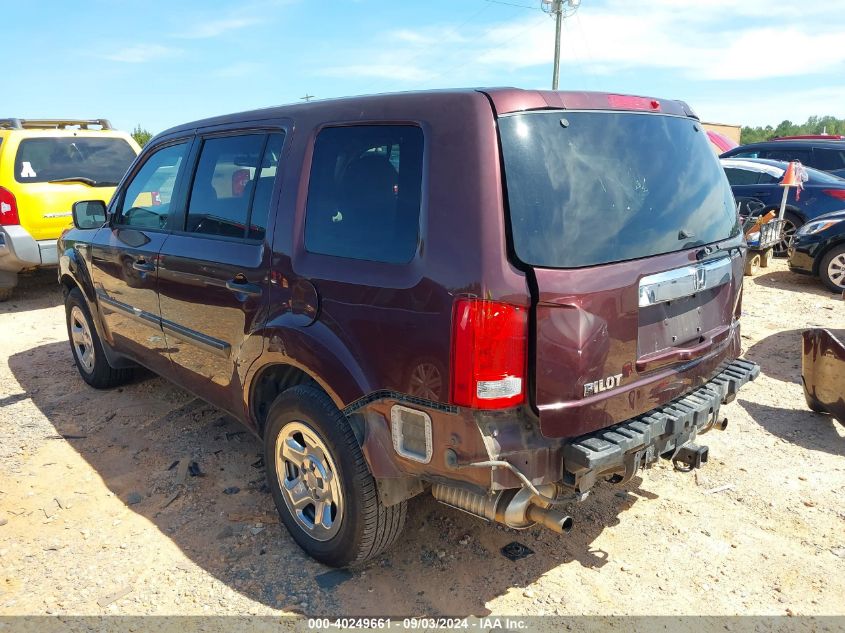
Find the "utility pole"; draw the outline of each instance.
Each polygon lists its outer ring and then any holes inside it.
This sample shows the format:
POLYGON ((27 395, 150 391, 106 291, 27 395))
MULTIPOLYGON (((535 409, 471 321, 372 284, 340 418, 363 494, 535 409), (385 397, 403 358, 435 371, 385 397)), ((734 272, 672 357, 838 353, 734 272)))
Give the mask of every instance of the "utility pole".
POLYGON ((557 91, 559 82, 560 62, 560 51, 562 23, 564 18, 573 15, 580 5, 581 0, 541 0, 541 8, 550 15, 555 17, 556 24, 555 29, 554 67, 553 71, 552 89, 557 91))
POLYGON ((552 84, 552 89, 557 91, 559 83, 560 57, 560 50, 561 30, 563 17, 562 12, 562 0, 554 0, 552 11, 555 16, 555 37, 554 64, 552 84))

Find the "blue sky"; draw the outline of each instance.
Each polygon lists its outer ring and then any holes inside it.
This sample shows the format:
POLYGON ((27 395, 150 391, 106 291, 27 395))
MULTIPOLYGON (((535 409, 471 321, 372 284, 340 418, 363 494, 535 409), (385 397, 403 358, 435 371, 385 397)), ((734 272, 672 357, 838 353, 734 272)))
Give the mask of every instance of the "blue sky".
MULTIPOLYGON (((140 124, 154 133, 180 123, 217 114, 296 101, 306 93, 321 98, 367 93, 465 86, 506 85, 530 88, 550 88, 554 21, 538 9, 540 0, 323 0, 122 0, 94 0, 23 2, 0 0, 3 18, 3 85, 0 116, 39 117, 106 117, 125 130, 140 124)), ((705 120, 752 125, 804 120, 811 114, 845 117, 845 0, 808 0, 788 3, 771 0, 647 0, 583 0, 579 11, 564 23, 561 88, 611 91, 685 99, 705 120)))

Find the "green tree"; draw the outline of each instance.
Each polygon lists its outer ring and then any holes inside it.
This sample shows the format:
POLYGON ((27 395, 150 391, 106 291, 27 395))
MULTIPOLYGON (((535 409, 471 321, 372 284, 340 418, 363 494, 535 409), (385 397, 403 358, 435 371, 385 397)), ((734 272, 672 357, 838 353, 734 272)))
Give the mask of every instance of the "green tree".
POLYGON ((788 120, 784 120, 774 128, 770 125, 764 127, 760 126, 754 127, 744 126, 741 131, 741 144, 746 144, 768 140, 782 136, 817 134, 826 133, 832 135, 845 134, 845 119, 840 119, 829 115, 827 116, 810 116, 804 124, 796 124, 788 120))
POLYGON ((137 125, 132 132, 131 135, 138 144, 142 147, 151 139, 153 135, 147 130, 143 128, 139 125, 137 125))

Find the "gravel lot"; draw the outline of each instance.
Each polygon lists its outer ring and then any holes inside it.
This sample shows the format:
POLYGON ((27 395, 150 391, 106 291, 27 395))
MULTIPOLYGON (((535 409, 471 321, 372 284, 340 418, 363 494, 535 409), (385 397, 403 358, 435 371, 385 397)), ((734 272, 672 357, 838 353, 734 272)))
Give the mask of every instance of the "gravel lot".
POLYGON ((304 555, 278 523, 259 458, 261 444, 220 411, 162 379, 146 373, 124 388, 100 393, 86 386, 78 376, 68 349, 61 294, 50 271, 28 279, 15 298, 0 307, 0 614, 268 614, 346 615, 705 614, 845 614, 845 427, 830 418, 807 411, 800 386, 800 330, 810 324, 845 329, 845 304, 814 280, 790 274, 781 260, 745 285, 743 332, 746 356, 761 364, 763 373, 726 410, 730 427, 701 438, 710 448, 710 464, 696 473, 682 474, 661 463, 622 489, 602 483, 587 500, 570 508, 576 527, 566 538, 538 529, 520 532, 498 529, 423 497, 412 500, 406 532, 395 547, 369 566, 339 577, 304 555), (499 549, 517 539, 536 553, 515 563, 503 557, 499 549), (195 477, 185 469, 193 461, 201 472, 195 477))

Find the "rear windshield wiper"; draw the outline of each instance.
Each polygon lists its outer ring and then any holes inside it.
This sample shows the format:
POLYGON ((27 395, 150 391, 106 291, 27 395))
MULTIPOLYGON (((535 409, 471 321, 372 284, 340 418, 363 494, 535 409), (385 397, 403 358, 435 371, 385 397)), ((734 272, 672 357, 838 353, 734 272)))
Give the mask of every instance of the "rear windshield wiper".
POLYGON ((115 186, 119 183, 108 181, 98 181, 85 177, 71 177, 52 180, 49 181, 50 184, 69 183, 78 182, 94 187, 111 186, 115 186))

